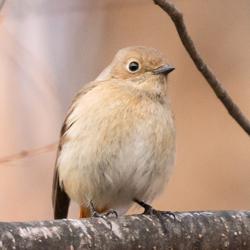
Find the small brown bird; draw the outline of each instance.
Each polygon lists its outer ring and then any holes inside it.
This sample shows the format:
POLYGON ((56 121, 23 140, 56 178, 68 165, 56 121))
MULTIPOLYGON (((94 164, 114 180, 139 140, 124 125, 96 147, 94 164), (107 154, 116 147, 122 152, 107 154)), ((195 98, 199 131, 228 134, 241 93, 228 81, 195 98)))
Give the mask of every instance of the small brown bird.
POLYGON ((116 210, 123 214, 135 202, 144 207, 146 212, 152 212, 152 207, 143 202, 151 202, 162 189, 169 178, 173 166, 175 155, 175 127, 168 97, 168 91, 167 76, 174 68, 166 64, 164 57, 156 49, 136 46, 122 49, 116 54, 111 64, 98 76, 96 80, 84 86, 76 96, 67 115, 61 131, 61 135, 54 175, 53 188, 54 219, 66 218, 71 198, 80 205, 80 218, 87 217, 112 210, 116 210))

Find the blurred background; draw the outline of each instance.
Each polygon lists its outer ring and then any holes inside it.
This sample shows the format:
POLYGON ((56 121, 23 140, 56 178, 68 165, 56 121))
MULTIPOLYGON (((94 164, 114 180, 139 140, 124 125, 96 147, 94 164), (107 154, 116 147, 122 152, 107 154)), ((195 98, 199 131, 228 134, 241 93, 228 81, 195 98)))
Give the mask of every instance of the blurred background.
MULTIPOLYGON (((143 45, 157 48, 165 53, 170 63, 177 68, 170 76, 169 93, 175 114, 177 130, 177 157, 175 171, 169 183, 153 204, 157 209, 174 211, 193 210, 250 209, 250 141, 247 135, 230 116, 215 96, 206 82, 194 66, 182 45, 173 24, 165 13, 150 0, 84 0, 6 0, 0 12, 0 183, 0 221, 39 220, 52 218, 51 193, 52 178, 56 153, 53 148, 22 160, 3 162, 3 158, 24 150, 36 149, 58 141, 60 128, 72 98, 82 85, 93 80, 110 61, 118 49, 132 45, 143 45)), ((240 0, 236 2, 232 0, 188 1, 176 0, 173 1, 184 14, 185 21, 196 45, 205 60, 248 118, 250 118, 250 8, 249 0, 240 0)), ((71 217, 78 217, 78 208, 74 204, 70 213, 71 217)))

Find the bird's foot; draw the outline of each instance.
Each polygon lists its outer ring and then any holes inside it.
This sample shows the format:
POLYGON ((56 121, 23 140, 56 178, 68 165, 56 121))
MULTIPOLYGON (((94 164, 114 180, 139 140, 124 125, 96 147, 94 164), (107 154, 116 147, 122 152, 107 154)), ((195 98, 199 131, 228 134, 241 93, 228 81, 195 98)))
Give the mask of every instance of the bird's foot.
POLYGON ((148 215, 156 215, 158 216, 163 215, 167 215, 173 217, 175 220, 175 214, 169 211, 162 211, 154 209, 152 206, 142 201, 135 199, 133 200, 142 207, 144 208, 144 210, 143 214, 148 215))
POLYGON ((91 211, 91 215, 92 217, 101 218, 112 218, 112 217, 116 218, 118 217, 118 213, 114 210, 113 209, 109 210, 105 213, 101 213, 97 212, 92 202, 90 204, 91 211))
POLYGON ((112 209, 110 210, 108 210, 105 214, 104 212, 104 216, 109 217, 111 217, 118 218, 118 214, 117 211, 116 211, 112 209))
POLYGON ((99 213, 96 211, 92 211, 91 213, 91 217, 99 218, 104 216, 102 215, 104 214, 99 213))

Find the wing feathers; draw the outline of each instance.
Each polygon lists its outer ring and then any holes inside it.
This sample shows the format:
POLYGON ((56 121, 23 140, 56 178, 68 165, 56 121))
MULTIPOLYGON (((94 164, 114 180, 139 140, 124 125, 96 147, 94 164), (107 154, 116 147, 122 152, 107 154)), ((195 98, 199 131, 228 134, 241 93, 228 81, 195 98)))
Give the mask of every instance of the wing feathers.
MULTIPOLYGON (((53 180, 52 193, 52 202, 54 213, 54 217, 55 219, 59 219, 66 218, 67 216, 70 203, 70 199, 69 197, 63 188, 63 186, 60 186, 59 180, 59 176, 57 163, 56 163, 53 180)), ((97 86, 100 82, 91 82, 83 87, 78 93, 74 99, 63 124, 60 135, 60 140, 58 148, 57 156, 57 160, 60 155, 64 142, 66 141, 65 136, 66 132, 70 129, 74 122, 68 123, 68 119, 70 115, 73 111, 77 105, 81 97, 90 91, 97 86)))

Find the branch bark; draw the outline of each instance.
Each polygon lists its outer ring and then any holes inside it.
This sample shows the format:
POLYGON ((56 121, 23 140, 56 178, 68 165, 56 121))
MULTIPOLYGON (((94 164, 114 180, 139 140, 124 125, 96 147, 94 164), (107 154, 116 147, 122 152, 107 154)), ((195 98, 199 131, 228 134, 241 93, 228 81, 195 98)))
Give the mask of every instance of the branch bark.
POLYGON ((37 249, 94 249, 111 250, 124 249, 128 250, 145 249, 183 249, 187 250, 200 249, 206 250, 219 249, 231 249, 235 250, 240 249, 250 249, 250 212, 244 211, 232 212, 234 211, 222 211, 220 212, 193 212, 175 213, 176 217, 174 218, 163 212, 161 214, 148 216, 144 215, 140 215, 126 216, 112 219, 96 218, 81 220, 70 219, 49 221, 0 223, 0 249, 37 249))
POLYGON ((240 109, 233 100, 224 88, 221 83, 217 80, 215 76, 202 59, 191 38, 187 31, 182 14, 173 4, 166 0, 153 0, 155 4, 161 7, 170 17, 174 23, 181 40, 185 48, 189 54, 197 68, 199 70, 213 90, 216 95, 223 104, 229 113, 248 135, 250 135, 250 122, 244 115, 240 109))

